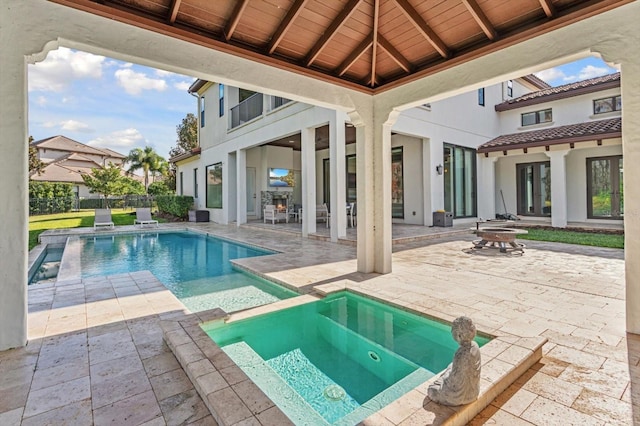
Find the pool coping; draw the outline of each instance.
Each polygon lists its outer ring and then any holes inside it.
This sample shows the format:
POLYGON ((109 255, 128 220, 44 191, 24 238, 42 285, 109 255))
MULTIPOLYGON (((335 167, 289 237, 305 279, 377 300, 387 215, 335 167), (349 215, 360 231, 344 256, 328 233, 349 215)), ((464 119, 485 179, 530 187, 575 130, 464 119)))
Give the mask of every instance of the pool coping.
MULTIPOLYGON (((198 392, 212 415, 221 426, 228 426, 253 421, 265 426, 294 425, 286 415, 235 363, 202 329, 200 325, 213 321, 227 321, 257 315, 297 304, 310 302, 333 292, 326 289, 318 292, 318 296, 304 295, 230 315, 218 308, 191 314, 178 314, 161 322, 164 339, 198 392)), ((482 365, 479 399, 469 404, 455 407, 444 406, 431 401, 427 396, 427 387, 439 377, 440 373, 359 423, 363 425, 373 425, 384 423, 398 424, 410 417, 418 416, 422 424, 465 425, 487 406, 532 366, 542 358, 542 347, 548 340, 544 337, 493 336, 487 333, 481 333, 493 337, 491 341, 481 347, 482 365), (402 419, 397 415, 398 405, 402 406, 402 419)), ((344 291, 344 286, 335 286, 335 291, 344 291)))

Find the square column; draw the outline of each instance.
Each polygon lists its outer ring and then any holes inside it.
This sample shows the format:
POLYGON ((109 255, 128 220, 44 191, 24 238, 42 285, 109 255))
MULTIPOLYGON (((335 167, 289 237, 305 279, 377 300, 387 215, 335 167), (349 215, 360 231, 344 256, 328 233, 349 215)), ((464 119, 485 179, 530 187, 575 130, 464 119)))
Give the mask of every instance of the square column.
POLYGON ((316 232, 316 172, 315 157, 316 153, 315 148, 315 128, 306 128, 301 130, 301 152, 302 204, 303 208, 302 221, 302 235, 305 237, 316 232))
POLYGON ((495 202, 496 201, 495 168, 497 161, 499 157, 487 157, 481 156, 479 159, 479 171, 478 194, 482 194, 482 197, 478 197, 478 217, 486 220, 495 218, 496 211, 495 202))
POLYGON ((566 156, 570 150, 562 150, 560 151, 549 151, 544 153, 550 158, 551 182, 551 223, 553 227, 564 228, 567 226, 567 196, 566 173, 566 156))
POLYGON ((346 226, 347 222, 346 211, 346 186, 345 131, 344 120, 339 119, 340 113, 336 111, 333 115, 329 123, 329 143, 330 149, 329 156, 330 178, 330 211, 331 215, 330 220, 330 237, 332 242, 337 242, 339 237, 346 237, 346 226))
POLYGON ((247 223, 247 181, 246 176, 247 172, 246 167, 246 150, 236 150, 236 224, 238 227, 242 224, 247 223))

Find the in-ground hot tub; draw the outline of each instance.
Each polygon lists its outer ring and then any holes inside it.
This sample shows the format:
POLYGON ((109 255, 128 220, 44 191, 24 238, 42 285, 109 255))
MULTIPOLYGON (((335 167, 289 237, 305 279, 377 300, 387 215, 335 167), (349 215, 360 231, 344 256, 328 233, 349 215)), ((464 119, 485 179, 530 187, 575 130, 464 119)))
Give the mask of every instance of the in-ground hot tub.
POLYGON ((489 227, 485 228, 481 228, 475 231, 476 233, 481 239, 473 242, 475 249, 492 248, 498 248, 502 253, 506 253, 509 251, 516 251, 522 253, 525 245, 515 241, 517 235, 527 234, 528 231, 519 229, 505 228, 498 228, 489 227))

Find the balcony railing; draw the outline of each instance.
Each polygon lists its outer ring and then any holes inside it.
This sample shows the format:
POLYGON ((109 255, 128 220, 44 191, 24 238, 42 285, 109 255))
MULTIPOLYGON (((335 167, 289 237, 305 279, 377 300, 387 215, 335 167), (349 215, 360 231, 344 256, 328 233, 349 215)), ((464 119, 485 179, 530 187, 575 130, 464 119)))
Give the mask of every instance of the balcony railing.
POLYGON ((292 101, 289 99, 277 96, 271 96, 270 99, 270 110, 273 110, 282 106, 292 101))
POLYGON ((263 114, 263 94, 259 93, 255 93, 255 94, 246 99, 231 109, 231 128, 237 127, 263 114))

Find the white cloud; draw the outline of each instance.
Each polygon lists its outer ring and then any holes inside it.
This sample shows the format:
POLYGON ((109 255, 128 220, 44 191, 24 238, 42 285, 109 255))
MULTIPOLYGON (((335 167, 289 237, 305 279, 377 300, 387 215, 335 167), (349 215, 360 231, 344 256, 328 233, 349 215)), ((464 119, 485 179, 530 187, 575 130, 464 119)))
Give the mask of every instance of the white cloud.
POLYGON ((123 64, 120 66, 123 68, 131 68, 133 65, 133 63, 128 62, 123 64))
POLYGON ((47 100, 46 97, 42 96, 40 96, 36 98, 35 103, 40 106, 44 106, 47 104, 47 100))
POLYGON ((558 68, 552 68, 535 73, 537 77, 548 83, 555 80, 560 79, 565 79, 567 76, 563 71, 558 68))
POLYGON ((592 65, 588 65, 581 69, 578 76, 580 80, 584 80, 601 76, 611 73, 610 72, 609 68, 605 67, 597 67, 592 65))
POLYGON ((145 145, 146 140, 142 134, 135 128, 128 128, 128 129, 116 131, 110 133, 102 137, 99 137, 88 142, 88 145, 104 148, 115 148, 116 151, 123 148, 130 149, 145 145))
POLYGON ((166 80, 149 78, 145 73, 138 73, 130 69, 120 69, 115 72, 115 76, 120 86, 124 88, 126 92, 132 95, 138 95, 144 90, 149 90, 164 91, 167 87, 166 80))
POLYGON ((77 132, 90 133, 94 131, 88 124, 73 120, 70 119, 59 123, 61 125, 61 129, 64 130, 77 132))
POLYGON ((49 121, 42 123, 42 127, 47 128, 52 128, 57 126, 58 124, 58 123, 50 121, 49 121))
POLYGON ((191 85, 191 83, 187 81, 180 81, 182 82, 177 82, 172 85, 177 89, 181 91, 187 91, 191 85))
POLYGON ((156 75, 160 77, 168 77, 177 76, 179 75, 169 71, 158 69, 156 69, 155 72, 156 75))
POLYGON ((39 63, 29 66, 29 91, 50 91, 59 92, 68 86, 69 82, 75 79, 88 78, 97 79, 101 78, 105 57, 84 52, 74 51, 70 49, 62 47, 58 49, 50 52, 45 60, 39 63))

